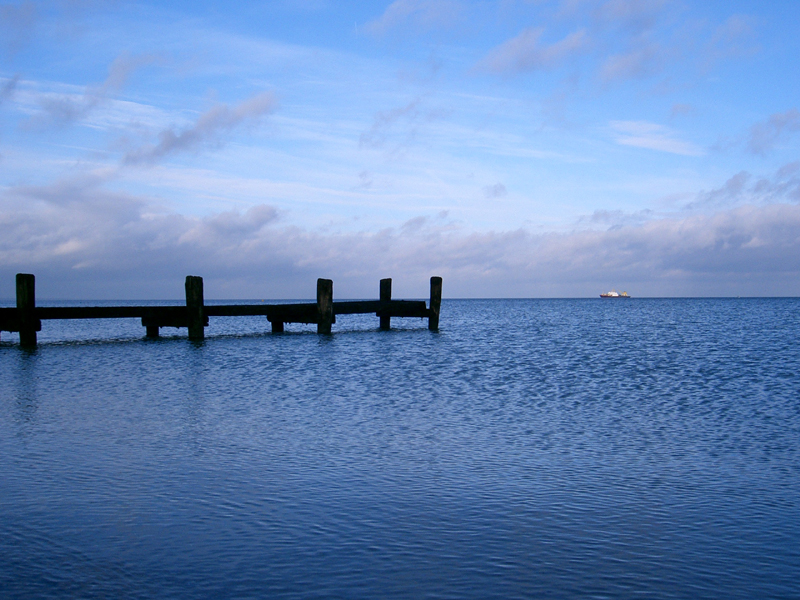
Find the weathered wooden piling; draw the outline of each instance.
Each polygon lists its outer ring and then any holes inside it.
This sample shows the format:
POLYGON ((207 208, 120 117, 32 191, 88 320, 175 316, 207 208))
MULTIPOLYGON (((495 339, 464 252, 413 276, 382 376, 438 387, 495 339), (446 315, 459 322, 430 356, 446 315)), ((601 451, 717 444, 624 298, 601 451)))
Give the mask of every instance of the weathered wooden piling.
POLYGON ((319 278, 317 282, 317 331, 321 334, 330 334, 333 321, 333 284, 332 280, 319 278))
POLYGON ((429 330, 433 331, 437 331, 439 327, 439 320, 442 291, 442 278, 434 276, 430 280, 430 301, 428 323, 429 330))
POLYGON ((16 275, 16 294, 17 316, 18 321, 17 325, 20 337, 20 346, 27 348, 35 348, 37 344, 37 331, 41 331, 41 321, 36 317, 35 310, 35 276, 31 274, 23 274, 21 273, 16 275))
POLYGON ((202 277, 196 276, 187 276, 185 283, 186 307, 187 317, 188 335, 189 339, 196 340, 204 340, 204 327, 206 321, 204 311, 203 282, 202 277))
MULTIPOLYGON (((380 279, 379 296, 379 300, 382 302, 386 302, 391 301, 392 278, 380 279)), ((379 316, 380 320, 380 330, 389 330, 391 326, 390 322, 392 318, 388 315, 382 314, 379 316)))

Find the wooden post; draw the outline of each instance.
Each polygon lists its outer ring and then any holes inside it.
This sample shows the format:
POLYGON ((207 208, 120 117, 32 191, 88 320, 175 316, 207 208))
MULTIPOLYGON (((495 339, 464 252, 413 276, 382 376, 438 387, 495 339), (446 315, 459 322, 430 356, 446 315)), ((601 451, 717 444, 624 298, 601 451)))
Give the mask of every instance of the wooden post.
POLYGON ((146 327, 146 337, 151 338, 158 338, 159 336, 159 326, 149 325, 147 326, 146 327))
POLYGON ((332 280, 319 278, 317 282, 317 301, 318 321, 317 325, 318 333, 323 334, 330 334, 333 320, 333 307, 332 302, 333 288, 333 284, 332 280))
POLYGON ((35 312, 35 276, 32 274, 24 274, 20 273, 16 275, 16 301, 19 324, 20 346, 27 348, 35 348, 37 344, 37 333, 41 328, 40 322, 36 319, 35 312))
POLYGON ((430 280, 430 304, 429 309, 430 313, 428 326, 430 331, 437 331, 439 327, 439 319, 442 291, 442 278, 433 276, 430 280))
POLYGON ((284 332, 284 322, 280 321, 271 321, 272 331, 272 333, 280 333, 284 332))
MULTIPOLYGON (((391 296, 392 278, 380 279, 379 298, 382 301, 391 301, 391 296)), ((391 317, 387 315, 388 316, 380 316, 380 330, 389 330, 391 317)))
POLYGON ((204 311, 203 282, 202 277, 196 276, 186 276, 185 289, 188 324, 188 338, 194 340, 204 340, 204 333, 205 318, 204 311))

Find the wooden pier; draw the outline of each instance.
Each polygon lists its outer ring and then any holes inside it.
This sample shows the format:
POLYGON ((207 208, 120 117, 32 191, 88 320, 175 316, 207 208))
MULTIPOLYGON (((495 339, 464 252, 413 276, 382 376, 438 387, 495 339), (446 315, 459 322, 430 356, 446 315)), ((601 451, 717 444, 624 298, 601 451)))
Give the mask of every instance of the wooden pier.
POLYGON ((37 332, 42 329, 41 320, 60 319, 139 318, 148 338, 157 338, 161 327, 187 327, 189 340, 202 340, 210 317, 266 316, 273 333, 283 332, 285 323, 317 324, 318 334, 330 334, 337 315, 374 313, 379 319, 379 329, 390 329, 391 317, 419 317, 428 319, 428 329, 438 331, 442 288, 442 277, 430 277, 430 306, 423 301, 391 300, 391 279, 381 279, 378 301, 333 301, 333 280, 317 279, 317 303, 204 305, 203 277, 187 276, 185 283, 186 306, 108 306, 86 307, 37 307, 35 300, 35 277, 31 274, 16 274, 16 308, 0 308, 0 331, 19 332, 21 347, 32 348, 37 345, 37 332))

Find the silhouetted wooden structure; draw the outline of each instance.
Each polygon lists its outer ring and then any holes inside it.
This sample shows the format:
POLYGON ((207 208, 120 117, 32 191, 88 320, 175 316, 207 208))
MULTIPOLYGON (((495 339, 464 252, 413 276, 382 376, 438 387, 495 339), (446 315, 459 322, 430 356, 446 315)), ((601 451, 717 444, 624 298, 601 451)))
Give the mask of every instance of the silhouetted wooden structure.
POLYGON ((209 317, 266 316, 273 333, 284 332, 284 323, 297 323, 316 324, 318 333, 329 334, 337 315, 373 313, 380 318, 380 329, 390 329, 391 317, 427 317, 429 330, 438 330, 442 287, 442 277, 430 277, 430 306, 423 301, 391 300, 391 279, 380 280, 379 301, 333 301, 333 280, 317 279, 317 303, 204 305, 203 277, 187 276, 185 283, 186 306, 107 306, 85 307, 37 307, 35 300, 35 277, 31 274, 16 274, 16 308, 0 308, 0 331, 19 332, 21 347, 35 347, 42 320, 61 319, 140 318, 148 337, 157 338, 161 327, 187 327, 189 339, 200 340, 204 339, 204 329, 209 323, 209 317))

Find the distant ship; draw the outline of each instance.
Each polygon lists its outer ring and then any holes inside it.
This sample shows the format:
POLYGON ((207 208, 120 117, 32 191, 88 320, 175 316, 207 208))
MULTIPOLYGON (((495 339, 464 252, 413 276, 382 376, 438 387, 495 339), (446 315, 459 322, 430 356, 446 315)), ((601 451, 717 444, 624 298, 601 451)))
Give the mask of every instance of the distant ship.
POLYGON ((627 292, 623 291, 624 292, 619 293, 614 290, 610 290, 612 291, 600 294, 600 298, 630 298, 627 292))

